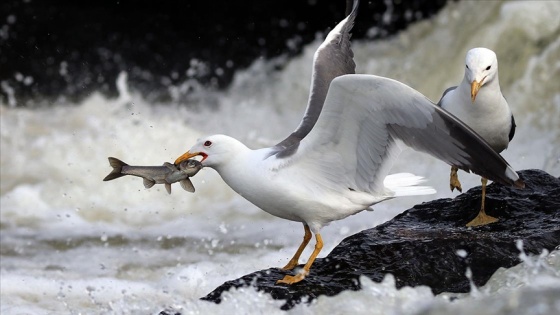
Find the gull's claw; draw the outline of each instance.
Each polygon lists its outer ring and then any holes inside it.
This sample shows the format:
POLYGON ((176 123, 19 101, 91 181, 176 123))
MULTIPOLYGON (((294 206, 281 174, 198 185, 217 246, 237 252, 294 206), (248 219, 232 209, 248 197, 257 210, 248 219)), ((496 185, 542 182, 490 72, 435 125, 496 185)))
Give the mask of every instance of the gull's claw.
POLYGON ((307 273, 308 272, 302 272, 295 275, 296 276, 287 275, 282 279, 277 281, 276 284, 287 284, 289 285, 302 281, 305 277, 307 273))
POLYGON ((462 192, 462 189, 461 184, 458 178, 457 171, 459 170, 455 167, 452 167, 450 177, 450 188, 452 192, 455 188, 456 189, 460 192, 462 192))
POLYGON ((481 201, 481 208, 477 216, 472 220, 468 223, 466 225, 467 227, 478 226, 484 225, 496 222, 498 221, 498 218, 493 217, 486 214, 485 209, 485 203, 487 180, 486 178, 482 177, 481 180, 482 184, 481 201))
POLYGON ((465 225, 468 227, 480 226, 492 223, 499 221, 499 219, 486 214, 484 211, 480 211, 478 215, 472 220, 468 223, 465 225))

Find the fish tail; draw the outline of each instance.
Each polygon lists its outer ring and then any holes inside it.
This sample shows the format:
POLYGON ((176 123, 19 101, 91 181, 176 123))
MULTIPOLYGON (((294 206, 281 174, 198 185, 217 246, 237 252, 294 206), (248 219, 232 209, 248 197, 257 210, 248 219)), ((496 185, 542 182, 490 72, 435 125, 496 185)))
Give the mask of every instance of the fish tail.
POLYGON ((125 166, 129 166, 126 163, 118 159, 113 157, 109 157, 108 159, 111 167, 113 167, 113 169, 103 180, 103 181, 107 181, 115 179, 127 175, 122 173, 122 167, 125 166))

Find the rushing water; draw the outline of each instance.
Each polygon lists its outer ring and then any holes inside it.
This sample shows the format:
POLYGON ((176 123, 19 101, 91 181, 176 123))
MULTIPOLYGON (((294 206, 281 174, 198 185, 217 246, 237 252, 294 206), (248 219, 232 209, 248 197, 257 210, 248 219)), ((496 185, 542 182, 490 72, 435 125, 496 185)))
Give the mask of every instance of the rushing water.
MULTIPOLYGON (((303 231, 300 224, 275 218, 251 205, 229 189, 214 171, 205 169, 192 179, 197 191, 191 195, 175 184, 171 196, 159 185, 147 191, 138 178, 124 178, 107 183, 101 180, 110 170, 106 157, 114 156, 132 164, 155 165, 176 159, 204 133, 227 133, 255 147, 270 145, 281 139, 298 125, 307 100, 313 51, 321 44, 319 40, 308 46, 301 56, 288 60, 258 61, 249 69, 238 72, 230 89, 220 92, 198 89, 190 104, 148 104, 142 97, 129 92, 124 72, 117 81, 120 97, 109 100, 96 92, 79 104, 32 108, 13 107, 10 101, 0 107, 1 127, 1 262, 1 314, 150 314, 171 307, 185 314, 250 314, 257 313, 282 314, 279 302, 250 288, 229 292, 220 305, 198 300, 220 284, 253 271, 286 264, 300 242, 303 231), (277 62, 285 65, 281 70, 275 70, 277 62)), ((357 72, 382 75, 405 82, 437 102, 444 89, 462 80, 464 56, 469 47, 484 46, 495 50, 499 58, 501 86, 519 125, 514 139, 503 155, 515 169, 541 168, 555 176, 560 176, 560 2, 486 2, 466 1, 450 4, 431 20, 418 23, 396 36, 382 41, 353 41, 357 72)), ((396 289, 392 276, 377 284, 363 278, 364 290, 320 298, 311 305, 299 305, 287 313, 376 314, 556 314, 560 313, 560 251, 530 257, 520 253, 523 263, 508 270, 499 270, 483 288, 473 287, 471 294, 442 294, 435 297, 427 287, 396 289)), ((386 221, 416 203, 435 198, 456 196, 447 189, 449 166, 426 155, 406 149, 395 164, 394 171, 408 171, 424 176, 438 191, 437 195, 396 199, 378 205, 375 212, 360 213, 323 229, 323 257, 346 236, 386 221)), ((460 173, 464 189, 479 185, 479 176, 460 173)), ((171 93, 191 86, 187 83, 169 87, 171 93)))

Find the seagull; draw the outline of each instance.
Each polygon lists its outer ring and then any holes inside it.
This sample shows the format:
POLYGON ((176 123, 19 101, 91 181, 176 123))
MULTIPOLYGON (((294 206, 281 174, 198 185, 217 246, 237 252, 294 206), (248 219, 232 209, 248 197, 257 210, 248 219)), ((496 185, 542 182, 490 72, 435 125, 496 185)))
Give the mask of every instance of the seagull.
MULTIPOLYGON (((465 75, 459 86, 452 87, 447 89, 438 103, 441 107, 459 118, 481 136, 498 154, 507 148, 515 133, 516 123, 506 100, 502 94, 500 89, 498 75, 498 63, 496 53, 489 49, 480 47, 468 51, 466 57, 465 75)), ((481 180, 482 184, 482 199, 479 214, 466 226, 477 226, 497 222, 497 218, 487 215, 485 211, 485 193, 488 179, 483 176, 481 180)), ((462 189, 457 175, 458 167, 451 166, 450 187, 452 192, 455 188, 462 193, 462 189)))
MULTIPOLYGON (((422 181, 411 174, 389 175, 389 171, 403 143, 419 151, 425 152, 466 171, 471 171, 506 185, 523 186, 515 170, 479 136, 459 120, 407 85, 391 79, 372 75, 356 74, 350 43, 350 31, 357 13, 358 1, 354 1, 352 12, 331 31, 315 53, 310 95, 302 121, 293 133, 272 147, 251 149, 241 142, 226 135, 203 136, 186 152, 175 160, 176 164, 199 155, 203 165, 215 170, 234 191, 261 209, 277 217, 303 223, 304 239, 295 254, 283 269, 292 270, 297 266, 301 254, 314 234, 316 243, 313 251, 306 263, 295 275, 288 274, 276 283, 291 285, 299 282, 309 275, 310 269, 323 246, 320 230, 329 223, 372 208, 377 203, 400 196, 433 193, 431 189, 415 185, 422 181)), ((414 161, 409 166, 414 169, 414 161)))

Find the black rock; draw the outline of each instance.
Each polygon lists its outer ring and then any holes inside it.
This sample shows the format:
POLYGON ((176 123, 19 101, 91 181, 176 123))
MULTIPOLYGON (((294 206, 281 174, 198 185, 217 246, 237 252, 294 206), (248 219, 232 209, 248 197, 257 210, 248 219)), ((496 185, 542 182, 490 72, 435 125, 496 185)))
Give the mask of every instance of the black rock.
POLYGON ((317 259, 311 269, 311 273, 302 281, 293 285, 277 285, 276 281, 289 272, 275 268, 259 271, 225 283, 201 299, 220 303, 222 293, 233 287, 253 286, 257 289, 268 293, 275 299, 287 300, 282 309, 288 309, 301 302, 310 301, 321 295, 333 296, 345 290, 357 290, 361 288, 358 276, 363 275, 377 282, 381 282, 386 274, 394 274, 397 287, 427 285, 436 294, 443 292, 469 292, 470 284, 465 275, 467 266, 471 268, 473 282, 478 286, 483 286, 499 267, 509 268, 520 263, 517 241, 523 240, 523 249, 526 253, 539 254, 545 249, 550 251, 560 246, 560 180, 540 170, 525 170, 518 173, 527 186, 523 189, 510 188, 494 183, 487 187, 486 208, 488 214, 499 218, 499 222, 484 226, 472 228, 465 227, 466 223, 476 216, 480 207, 481 187, 476 187, 453 199, 440 199, 418 205, 399 215, 390 221, 346 238, 327 257, 317 259), (466 252, 466 256, 457 254, 460 249, 466 252))

